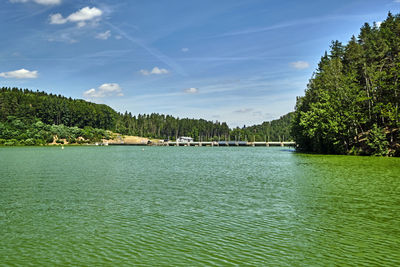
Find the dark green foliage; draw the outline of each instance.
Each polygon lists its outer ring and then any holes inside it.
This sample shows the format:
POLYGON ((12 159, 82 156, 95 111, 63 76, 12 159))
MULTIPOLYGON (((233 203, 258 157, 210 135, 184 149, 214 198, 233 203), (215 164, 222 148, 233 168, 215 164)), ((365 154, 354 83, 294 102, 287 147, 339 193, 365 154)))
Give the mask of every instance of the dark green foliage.
MULTIPOLYGON (((196 139, 209 140, 218 136, 228 136, 230 130, 226 123, 222 123, 203 120, 189 119, 180 119, 167 115, 154 114, 133 116, 129 113, 122 114, 118 113, 108 106, 87 102, 83 100, 75 100, 58 95, 48 94, 44 92, 34 92, 26 89, 10 88, 0 88, 0 122, 7 123, 7 129, 0 128, 0 136, 4 136, 6 140, 18 135, 21 140, 28 138, 18 131, 24 130, 29 125, 36 129, 43 129, 44 126, 53 125, 46 131, 63 139, 73 139, 77 137, 77 132, 82 131, 82 136, 86 139, 94 141, 98 141, 105 136, 105 132, 98 129, 104 129, 127 135, 135 135, 153 138, 174 139, 178 136, 192 136, 196 139), (12 128, 14 132, 10 130, 12 128)), ((42 139, 51 142, 48 137, 41 136, 42 139)))
POLYGON ((48 125, 64 125, 70 127, 75 126, 81 128, 88 126, 95 128, 107 129, 112 130, 115 124, 118 113, 106 105, 95 104, 81 100, 76 100, 43 92, 34 92, 26 89, 24 90, 16 88, 6 88, 4 87, 0 89, 0 121, 5 122, 9 116, 14 116, 24 121, 32 123, 37 119, 48 125))
POLYGON ((384 156, 388 154, 388 146, 389 142, 386 139, 386 135, 384 129, 379 128, 375 123, 370 131, 367 138, 367 146, 368 144, 370 154, 378 156, 384 156))
POLYGON ((226 123, 208 121, 201 119, 190 119, 186 118, 182 119, 176 118, 172 116, 157 114, 143 115, 133 116, 129 113, 125 113, 119 117, 116 123, 115 132, 132 135, 153 138, 168 139, 172 140, 180 136, 190 136, 197 140, 211 140, 214 138, 224 138, 229 136, 230 129, 226 123))
POLYGON ((338 154, 355 153, 381 155, 395 155, 399 149, 398 129, 400 125, 399 103, 400 99, 400 15, 393 16, 389 13, 388 18, 379 26, 366 24, 362 27, 358 38, 353 36, 349 43, 344 46, 338 41, 332 42, 330 53, 326 53, 321 59, 317 70, 311 79, 305 92, 305 96, 298 98, 292 126, 292 133, 295 140, 301 150, 323 153, 333 153, 338 154))
POLYGON ((130 113, 121 114, 107 106, 45 93, 46 92, 36 92, 14 88, 0 88, 0 140, 0 145, 39 145, 53 142, 53 136, 71 143, 79 143, 96 142, 109 138, 107 130, 126 135, 133 135, 151 138, 168 139, 173 140, 179 136, 190 136, 197 140, 208 141, 229 140, 266 141, 292 140, 289 130, 289 125, 293 114, 289 113, 277 120, 249 127, 230 129, 226 123, 208 121, 201 119, 176 118, 172 116, 153 113, 149 115, 141 114, 134 116, 130 113), (79 140, 78 137, 83 137, 85 141, 79 140))
POLYGON ((261 142, 268 141, 292 141, 293 138, 290 132, 290 125, 293 118, 294 112, 292 112, 280 117, 279 119, 268 122, 265 122, 260 125, 256 125, 248 127, 238 128, 233 129, 230 134, 230 140, 238 140, 257 141, 261 142))

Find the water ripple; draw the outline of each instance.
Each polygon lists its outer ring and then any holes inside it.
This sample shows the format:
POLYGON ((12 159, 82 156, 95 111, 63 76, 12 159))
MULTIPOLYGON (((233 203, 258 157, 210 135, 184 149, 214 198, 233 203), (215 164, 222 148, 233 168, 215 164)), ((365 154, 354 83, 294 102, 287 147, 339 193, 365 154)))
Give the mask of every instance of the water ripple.
POLYGON ((338 265, 371 266, 400 266, 400 178, 400 159, 382 159, 354 157, 303 155, 273 148, 149 147, 144 151, 136 147, 67 147, 63 150, 56 148, 8 148, 0 150, 0 231, 1 239, 0 262, 5 265, 123 265, 156 266, 161 265, 198 266, 253 265, 262 266, 315 266, 338 265))

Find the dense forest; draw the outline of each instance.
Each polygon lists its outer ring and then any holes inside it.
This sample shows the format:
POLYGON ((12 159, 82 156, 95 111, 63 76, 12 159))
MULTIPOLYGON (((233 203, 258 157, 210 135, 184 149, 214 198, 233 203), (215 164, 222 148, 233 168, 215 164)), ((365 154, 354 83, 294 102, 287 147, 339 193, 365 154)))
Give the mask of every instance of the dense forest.
POLYGON ((179 136, 190 136, 197 140, 207 141, 214 140, 237 140, 260 141, 269 140, 274 141, 291 139, 289 129, 291 114, 285 115, 281 119, 255 126, 231 129, 224 123, 208 121, 201 119, 181 119, 166 115, 155 114, 134 116, 130 113, 121 114, 106 105, 93 103, 82 100, 76 100, 58 95, 49 94, 42 92, 2 87, 0 91, 0 145, 38 145, 50 143, 56 141, 61 143, 63 138, 69 143, 83 143, 99 141, 104 138, 110 138, 110 131, 125 135, 135 135, 144 137, 173 140, 179 136))
POLYGON ((280 117, 279 119, 268 122, 264 122, 261 124, 247 127, 239 128, 235 128, 231 130, 231 141, 233 137, 243 137, 248 141, 292 141, 293 139, 290 130, 291 120, 292 122, 294 113, 292 112, 280 117))
POLYGON ((292 134, 300 150, 321 153, 383 155, 400 156, 399 134, 400 118, 399 108, 400 92, 400 15, 393 15, 389 13, 385 21, 375 25, 364 24, 357 38, 353 36, 346 46, 338 41, 332 42, 329 53, 322 56, 317 69, 310 80, 304 96, 297 99, 292 129, 292 134))

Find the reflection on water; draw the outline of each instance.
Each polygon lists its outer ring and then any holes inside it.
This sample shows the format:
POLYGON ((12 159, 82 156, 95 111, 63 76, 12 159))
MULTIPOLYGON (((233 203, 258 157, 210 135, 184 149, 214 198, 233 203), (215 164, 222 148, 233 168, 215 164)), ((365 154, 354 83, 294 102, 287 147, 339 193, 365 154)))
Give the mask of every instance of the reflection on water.
POLYGON ((158 265, 162 263, 173 265, 215 265, 240 264, 293 266, 298 265, 400 265, 400 227, 400 160, 396 159, 295 154, 291 149, 255 147, 148 147, 143 151, 138 147, 68 147, 64 149, 44 147, 40 148, 0 148, 0 230, 1 240, 0 261, 5 264, 49 264, 133 264, 158 265))

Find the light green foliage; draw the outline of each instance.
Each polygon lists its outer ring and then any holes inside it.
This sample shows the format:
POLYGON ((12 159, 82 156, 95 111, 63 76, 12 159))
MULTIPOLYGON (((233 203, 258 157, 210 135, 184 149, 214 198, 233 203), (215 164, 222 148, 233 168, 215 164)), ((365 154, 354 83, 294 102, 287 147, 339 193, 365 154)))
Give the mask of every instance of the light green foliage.
MULTIPOLYGON (((9 116, 7 122, 3 123, 0 123, 0 145, 12 146, 13 145, 24 145, 28 146, 39 145, 44 145, 53 142, 55 136, 59 144, 64 142, 59 139, 66 139, 70 143, 76 143, 76 138, 82 136, 83 130, 77 127, 69 127, 62 125, 47 125, 40 121, 29 124, 22 121, 14 116, 9 116)), ((105 130, 89 127, 85 128, 88 142, 93 142, 101 140, 103 138, 108 138, 109 134, 105 130)))

